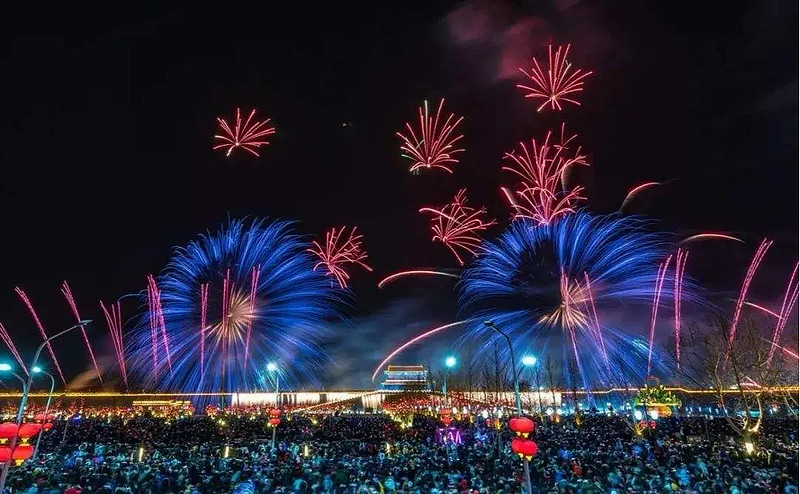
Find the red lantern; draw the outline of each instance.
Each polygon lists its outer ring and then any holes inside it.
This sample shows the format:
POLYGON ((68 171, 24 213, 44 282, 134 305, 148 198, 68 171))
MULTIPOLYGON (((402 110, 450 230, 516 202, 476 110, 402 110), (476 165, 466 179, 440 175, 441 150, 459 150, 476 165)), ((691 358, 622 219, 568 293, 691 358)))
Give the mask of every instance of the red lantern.
POLYGON ((446 426, 449 426, 452 421, 450 417, 444 417, 441 419, 442 423, 446 426))
POLYGON ((33 423, 25 423, 20 426, 19 430, 18 435, 24 444, 30 438, 38 434, 41 429, 42 425, 33 423))
POLYGON ((46 415, 42 413, 38 414, 37 413, 34 417, 34 421, 37 422, 42 422, 46 420, 46 415))
POLYGON ((276 408, 277 409, 274 409, 270 410, 269 415, 270 413, 270 417, 275 418, 279 417, 281 414, 281 410, 276 408))
POLYGON ((652 419, 649 423, 649 427, 653 429, 657 428, 656 427, 656 422, 653 420, 652 419))
POLYGON ((451 410, 449 408, 445 408, 440 411, 441 416, 448 416, 451 414, 451 410))
POLYGON ((519 437, 515 437, 512 441, 511 448, 513 452, 517 454, 521 457, 525 457, 528 461, 537 453, 538 447, 535 442, 524 438, 519 437))
POLYGON ((49 413, 48 415, 47 413, 46 420, 49 421, 53 421, 55 419, 55 415, 51 413, 49 413))
POLYGON ((16 424, 11 422, 5 422, 0 425, 0 443, 5 443, 16 435, 18 428, 16 424))
POLYGON ((645 420, 641 420, 639 423, 640 428, 644 429, 645 428, 646 428, 648 424, 647 423, 645 420))
POLYGON ((15 448, 12 454, 12 458, 17 466, 21 465, 24 461, 31 457, 33 453, 33 446, 26 444, 21 444, 15 448))
POLYGON ((535 426, 534 422, 530 419, 525 417, 515 417, 510 419, 509 424, 509 428, 513 431, 519 436, 527 437, 534 430, 535 426))
POLYGON ((12 456, 12 453, 11 449, 7 446, 1 446, 0 449, 0 463, 4 463, 10 461, 12 456))
POLYGON ((274 427, 276 427, 280 424, 281 420, 282 419, 276 418, 272 418, 270 419, 269 420, 269 424, 274 427))
POLYGON ((44 431, 48 431, 52 429, 53 425, 51 422, 46 422, 48 423, 44 423, 42 427, 44 431))

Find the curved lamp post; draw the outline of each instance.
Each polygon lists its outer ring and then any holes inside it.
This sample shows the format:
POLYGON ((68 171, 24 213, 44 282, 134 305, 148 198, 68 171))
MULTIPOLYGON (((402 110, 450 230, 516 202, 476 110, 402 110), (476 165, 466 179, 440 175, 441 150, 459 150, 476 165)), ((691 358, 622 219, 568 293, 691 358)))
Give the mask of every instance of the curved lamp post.
MULTIPOLYGON (((31 372, 29 372, 27 381, 23 381, 23 393, 21 397, 18 409, 16 423, 18 428, 21 424, 24 410, 26 406, 30 389, 34 374, 33 369, 37 368, 40 355, 44 347, 51 341, 79 327, 88 325, 93 320, 88 319, 80 321, 76 324, 68 328, 45 339, 37 348, 30 366, 31 372)), ((4 492, 8 472, 11 462, 11 458, 4 463, 0 477, 0 493, 4 492)), ((9 447, 12 451, 16 445, 17 439, 16 436, 10 439, 9 447)), ((5 368, 10 370, 10 366, 5 363, 5 368)), ((23 379, 17 375, 13 374, 21 380, 23 379)))
MULTIPOLYGON (((51 385, 46 404, 44 411, 45 419, 43 422, 46 423, 49 410, 53 394, 55 385, 55 380, 53 375, 45 371, 37 366, 32 369, 32 372, 37 374, 41 373, 49 377, 51 385)), ((43 426, 39 431, 33 454, 31 459, 35 460, 37 456, 42 434, 43 434, 44 428, 43 426)))

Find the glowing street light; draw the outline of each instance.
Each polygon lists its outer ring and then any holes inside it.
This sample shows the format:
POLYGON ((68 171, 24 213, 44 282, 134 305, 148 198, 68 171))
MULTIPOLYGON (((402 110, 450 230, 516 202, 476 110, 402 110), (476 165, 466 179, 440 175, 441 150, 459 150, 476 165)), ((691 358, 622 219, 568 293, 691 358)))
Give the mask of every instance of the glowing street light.
POLYGON ((443 387, 443 393, 445 407, 447 404, 447 379, 450 369, 456 366, 458 360, 453 356, 448 356, 445 360, 445 365, 447 369, 444 374, 443 387))
POLYGON ((448 356, 445 361, 445 365, 449 368, 451 368, 455 366, 457 362, 456 358, 453 356, 448 356))
POLYGON ((267 365, 267 370, 272 373, 276 372, 278 369, 277 365, 273 362, 269 362, 267 365))
POLYGON ((537 362, 537 358, 531 355, 527 355, 522 357, 521 361, 523 365, 527 367, 535 365, 537 362))

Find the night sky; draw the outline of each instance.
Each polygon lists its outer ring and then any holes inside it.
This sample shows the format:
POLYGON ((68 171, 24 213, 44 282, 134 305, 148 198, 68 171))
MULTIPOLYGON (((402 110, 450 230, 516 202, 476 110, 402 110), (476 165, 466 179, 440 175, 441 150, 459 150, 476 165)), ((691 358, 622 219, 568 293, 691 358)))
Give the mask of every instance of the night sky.
MULTIPOLYGON (((445 204, 462 185, 505 226, 509 214, 497 187, 510 181, 500 173, 501 154, 565 121, 589 154, 590 166, 576 178, 587 187, 587 208, 601 213, 616 210, 630 188, 650 179, 670 183, 638 199, 632 210, 656 218, 664 229, 685 235, 707 230, 733 232, 749 242, 746 246, 711 246, 697 253, 694 275, 712 291, 735 292, 757 243, 763 235, 777 240, 753 295, 767 301, 777 297, 796 258, 798 227, 798 66, 797 1, 699 2, 561 0, 556 2, 373 3, 371 7, 260 2, 255 6, 215 3, 167 8, 160 2, 122 9, 115 5, 89 9, 73 3, 50 9, 38 4, 5 20, 6 53, 3 80, 3 178, 0 189, 4 265, 0 279, 0 319, 26 353, 40 341, 37 330, 12 289, 19 284, 29 293, 49 333, 73 323, 58 287, 68 279, 85 317, 95 318, 92 337, 102 354, 111 354, 97 300, 109 301, 144 288, 146 274, 161 271, 173 248, 233 217, 296 218, 300 232, 316 235, 335 225, 359 225, 375 273, 355 272, 350 322, 329 342, 332 355, 343 363, 331 371, 330 385, 364 386, 364 377, 393 346, 431 324, 450 321, 456 311, 451 282, 410 282, 378 292, 376 282, 391 271, 416 266, 457 267, 447 248, 431 243, 427 219, 417 212, 420 206, 445 204), (465 151, 454 175, 433 172, 410 176, 394 135, 424 101, 443 97, 451 111, 464 115, 465 151), (546 55, 547 42, 570 43, 573 65, 595 71, 580 98, 584 106, 540 114, 514 85, 521 80, 517 65, 546 55), (211 150, 218 115, 231 116, 238 105, 272 118, 278 132, 257 159, 240 151, 229 158, 211 150)), ((74 376, 86 368, 81 340, 74 334, 56 346, 66 374, 74 376)), ((136 314, 136 303, 129 299, 122 308, 127 317, 136 314)))

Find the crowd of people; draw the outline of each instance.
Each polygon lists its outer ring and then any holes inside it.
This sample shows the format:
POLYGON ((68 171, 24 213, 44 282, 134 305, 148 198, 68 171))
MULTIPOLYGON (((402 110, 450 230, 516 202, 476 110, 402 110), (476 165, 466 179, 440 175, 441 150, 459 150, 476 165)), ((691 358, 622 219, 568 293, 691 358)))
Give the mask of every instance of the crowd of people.
MULTIPOLYGON (((212 415, 158 417, 145 413, 133 416, 73 417, 65 436, 63 420, 44 436, 38 457, 10 470, 6 492, 54 494, 173 493, 325 493, 524 493, 522 461, 509 450, 511 434, 507 427, 465 417, 450 424, 459 430, 463 444, 440 444, 435 430, 443 426, 436 416, 415 415, 412 422, 383 414, 284 415, 272 443, 273 431, 267 424, 268 416, 249 413, 220 412, 212 415)), ((790 418, 765 418, 752 451, 748 451, 725 419, 687 418, 663 418, 644 437, 635 433, 623 417, 586 414, 577 424, 570 416, 540 423, 533 436, 540 450, 530 463, 533 493, 797 493, 798 476, 798 421, 790 418)))

